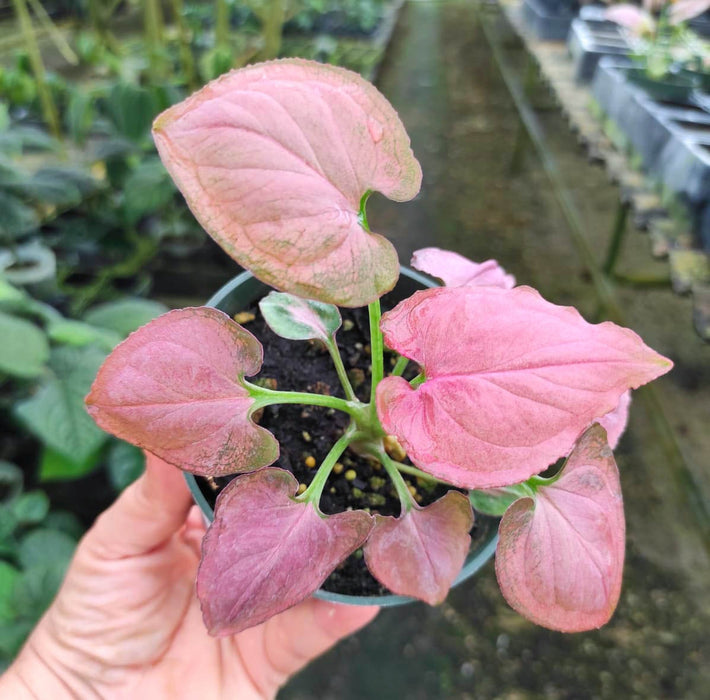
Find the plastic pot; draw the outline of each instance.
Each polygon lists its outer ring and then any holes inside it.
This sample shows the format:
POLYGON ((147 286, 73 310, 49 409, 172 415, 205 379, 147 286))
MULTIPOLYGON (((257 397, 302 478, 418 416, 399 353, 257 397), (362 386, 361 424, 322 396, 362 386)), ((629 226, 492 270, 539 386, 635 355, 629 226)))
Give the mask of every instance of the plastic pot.
POLYGON ((627 74, 629 80, 643 89, 652 99, 663 102, 670 102, 675 104, 686 105, 690 103, 690 98, 693 91, 700 86, 700 75, 688 71, 684 73, 669 74, 660 79, 653 79, 642 69, 631 69, 627 74))
MULTIPOLYGON (((270 287, 258 280, 250 272, 244 272, 236 277, 219 290, 206 304, 219 309, 232 316, 247 307, 270 291, 270 287)), ((484 531, 475 543, 453 585, 457 585, 471 577, 489 561, 494 554, 497 542, 497 527, 498 519, 476 513, 476 521, 484 531)), ((416 601, 413 598, 391 594, 379 596, 355 596, 335 593, 319 589, 313 596, 327 601, 357 605, 394 606, 416 601)), ((402 268, 400 278, 394 290, 384 297, 394 302, 407 298, 416 291, 428 287, 436 286, 432 281, 417 273, 406 268, 402 268)), ((200 507, 207 521, 211 522, 213 518, 213 510, 200 489, 197 479, 194 475, 186 473, 185 477, 196 504, 200 507)))

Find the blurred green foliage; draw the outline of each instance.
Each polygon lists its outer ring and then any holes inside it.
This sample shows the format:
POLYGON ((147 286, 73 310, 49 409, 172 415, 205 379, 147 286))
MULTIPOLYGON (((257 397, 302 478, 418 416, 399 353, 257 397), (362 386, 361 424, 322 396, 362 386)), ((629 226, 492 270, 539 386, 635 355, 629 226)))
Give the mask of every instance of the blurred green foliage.
POLYGON ((200 83, 273 52, 340 64, 368 74, 382 53, 364 38, 375 30, 389 4, 388 0, 229 0, 101 3, 93 0, 56 0, 42 5, 55 18, 74 17, 80 28, 66 34, 78 64, 61 67, 45 58, 40 90, 30 41, 0 58, 0 403, 0 669, 9 662, 55 594, 84 526, 97 514, 79 509, 87 494, 69 492, 64 509, 51 505, 62 484, 84 484, 100 475, 107 489, 119 492, 141 474, 145 462, 141 451, 100 431, 87 414, 83 401, 104 358, 129 333, 168 309, 143 297, 151 288, 150 261, 169 245, 188 255, 206 239, 159 160, 149 132, 155 115, 182 99, 200 83), (46 126, 41 93, 48 94, 62 123, 53 137, 46 126))

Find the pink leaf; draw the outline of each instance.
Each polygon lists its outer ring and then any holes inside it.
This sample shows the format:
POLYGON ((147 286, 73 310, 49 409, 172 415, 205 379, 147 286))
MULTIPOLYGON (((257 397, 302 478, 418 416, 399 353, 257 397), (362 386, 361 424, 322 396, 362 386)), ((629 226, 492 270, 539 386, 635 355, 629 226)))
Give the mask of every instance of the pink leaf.
POLYGON ((421 508, 415 504, 398 518, 376 515, 374 528, 364 548, 366 563, 373 575, 390 590, 397 594, 415 597, 433 605, 443 602, 452 584, 462 567, 470 545, 469 531, 473 525, 473 515, 470 501, 460 492, 451 491, 428 507, 421 508))
POLYGON ((211 635, 222 636, 235 633, 260 623, 303 600, 317 589, 338 564, 365 541, 373 525, 372 517, 363 511, 349 511, 325 517, 310 503, 293 501, 299 484, 290 473, 275 467, 235 478, 222 492, 217 501, 214 520, 203 540, 203 557, 198 571, 197 591, 206 625, 211 635))
POLYGON ((345 306, 363 306, 393 287, 400 272, 395 248, 383 237, 366 231, 359 220, 360 200, 370 189, 403 202, 415 196, 421 184, 421 168, 411 152, 409 139, 398 116, 386 99, 373 86, 354 73, 337 67, 296 59, 257 64, 225 75, 156 118, 153 132, 161 158, 201 224, 230 255, 269 285, 302 296, 345 306))
POLYGON ((620 594, 624 556, 625 528, 622 499, 618 471, 603 429, 595 424, 584 434, 565 465, 559 478, 548 486, 539 487, 535 498, 521 498, 509 508, 501 520, 496 558, 496 572, 502 593, 512 607, 531 621, 551 629, 567 632, 583 631, 599 627, 608 621, 615 610, 620 594))
POLYGON ((515 286, 515 277, 509 274, 494 260, 488 260, 478 264, 454 252, 430 247, 415 251, 411 260, 411 266, 416 269, 438 278, 448 287, 469 286, 495 286, 510 289, 515 286))
POLYGON ((670 6, 669 20, 671 24, 679 24, 695 17, 710 9, 710 0, 678 0, 670 6))
POLYGON ((595 419, 614 409, 625 391, 645 383, 668 371, 673 364, 643 344, 637 334, 608 322, 597 325, 588 324, 574 308, 554 306, 530 288, 459 287, 431 289, 417 293, 383 316, 382 328, 387 346, 422 365, 427 380, 415 390, 401 377, 386 377, 377 388, 377 410, 384 429, 397 437, 413 462, 436 477, 467 488, 491 488, 523 481, 568 453, 578 436, 595 419))
POLYGON ((652 16, 646 11, 635 5, 629 4, 619 4, 609 7, 604 13, 604 18, 621 26, 625 27, 638 35, 655 30, 655 22, 652 16))
POLYGON ((615 409, 596 420, 605 430, 607 434, 607 440, 611 449, 615 449, 621 436, 624 432, 627 424, 631 399, 631 392, 627 390, 621 397, 619 403, 615 409))
POLYGON ((247 331, 216 309, 202 307, 171 311, 146 324, 117 346, 101 367, 86 401, 89 412, 101 428, 148 451, 185 470, 204 475, 219 475, 252 470, 272 463, 278 456, 278 444, 272 434, 251 422, 249 415, 253 402, 241 380, 258 372, 262 363, 261 344, 247 331))

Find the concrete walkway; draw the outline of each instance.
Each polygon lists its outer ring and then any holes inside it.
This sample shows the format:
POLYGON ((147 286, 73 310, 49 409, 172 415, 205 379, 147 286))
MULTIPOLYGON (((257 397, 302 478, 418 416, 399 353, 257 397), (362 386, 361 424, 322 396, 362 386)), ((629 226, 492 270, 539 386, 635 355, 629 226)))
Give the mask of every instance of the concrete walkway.
MULTIPOLYGON (((674 359, 677 368, 657 386, 671 433, 662 435, 651 403, 638 396, 633 409, 630 427, 617 452, 627 512, 627 560, 621 602, 613 621, 600 631, 568 636, 536 628, 509 609, 498 591, 492 564, 474 579, 454 591, 445 604, 435 609, 419 604, 384 611, 370 627, 303 672, 279 696, 285 700, 411 700, 435 698, 575 698, 699 699, 708 697, 710 669, 710 561, 704 521, 693 504, 709 499, 710 485, 710 349, 692 331, 689 302, 665 289, 637 290, 622 288, 614 290, 630 324, 652 347, 674 359), (668 458, 668 439, 677 443, 677 465, 668 458)), ((521 172, 513 177, 508 169, 518 128, 516 113, 489 53, 470 2, 447 0, 440 2, 414 2, 405 6, 379 85, 401 114, 425 173, 423 190, 415 202, 399 206, 376 198, 370 208, 369 224, 395 242, 405 263, 415 249, 429 244, 454 249, 478 261, 495 256, 522 283, 537 287, 552 302, 576 305, 591 320, 598 311, 588 272, 580 260, 538 163, 530 153, 521 172)), ((539 112, 553 152, 583 214, 592 245, 602 259, 619 195, 600 170, 587 163, 556 109, 539 112)), ((622 266, 658 273, 663 264, 651 260, 643 235, 634 233, 626 243, 622 266)), ((537 99, 541 107, 551 106, 544 94, 537 99)), ((513 36, 507 40, 515 59, 513 36)))

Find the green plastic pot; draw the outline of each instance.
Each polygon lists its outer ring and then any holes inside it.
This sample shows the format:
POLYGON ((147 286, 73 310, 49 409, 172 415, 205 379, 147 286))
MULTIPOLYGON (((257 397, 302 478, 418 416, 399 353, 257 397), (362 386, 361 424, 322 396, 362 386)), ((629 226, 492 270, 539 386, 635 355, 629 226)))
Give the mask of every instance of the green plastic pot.
POLYGON ((644 90, 654 100, 684 105, 689 104, 691 93, 700 86, 700 75, 689 71, 675 74, 669 74, 660 79, 651 78, 643 69, 631 69, 627 74, 630 81, 644 90))
MULTIPOLYGON (((210 298, 207 304, 232 316, 248 307, 272 289, 248 272, 244 272, 229 282, 210 298)), ((497 531, 498 519, 476 513, 476 522, 483 531, 474 544, 461 571, 453 584, 455 586, 470 578, 486 564, 494 554, 498 538, 497 531)), ((413 598, 391 594, 379 596, 356 596, 334 593, 320 589, 313 594, 317 598, 333 602, 355 605, 376 605, 388 607, 417 601, 413 598)), ((402 267, 400 278, 394 290, 383 298, 396 302, 408 297, 416 291, 428 287, 437 286, 431 281, 418 273, 402 267)), ((213 511, 200 488, 194 475, 186 473, 185 477, 193 497, 208 522, 212 522, 213 511)))

